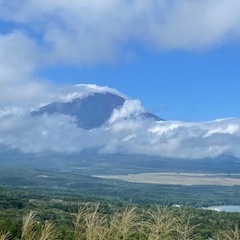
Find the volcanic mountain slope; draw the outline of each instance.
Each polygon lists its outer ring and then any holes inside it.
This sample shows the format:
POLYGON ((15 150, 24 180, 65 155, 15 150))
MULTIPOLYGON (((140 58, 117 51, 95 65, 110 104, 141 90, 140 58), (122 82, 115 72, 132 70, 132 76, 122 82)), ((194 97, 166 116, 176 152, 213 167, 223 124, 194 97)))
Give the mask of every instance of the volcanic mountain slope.
MULTIPOLYGON (((75 98, 68 102, 53 102, 42 107, 38 110, 31 113, 34 115, 51 114, 63 114, 72 116, 76 117, 78 126, 88 130, 99 127, 107 123, 115 109, 120 109, 124 104, 126 100, 125 98, 116 94, 109 92, 104 92, 102 93, 98 92, 94 92, 83 98, 75 98)), ((140 114, 140 118, 147 118, 152 119, 156 121, 161 121, 162 119, 153 114, 146 112, 140 114)))

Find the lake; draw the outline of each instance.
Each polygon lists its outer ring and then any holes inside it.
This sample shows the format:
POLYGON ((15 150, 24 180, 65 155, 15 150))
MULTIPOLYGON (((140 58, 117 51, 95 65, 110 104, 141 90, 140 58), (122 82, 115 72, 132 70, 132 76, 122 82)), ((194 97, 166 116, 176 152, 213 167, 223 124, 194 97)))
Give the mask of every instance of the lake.
POLYGON ((211 206, 203 209, 211 210, 214 210, 220 212, 240 212, 240 205, 223 205, 221 206, 211 206))

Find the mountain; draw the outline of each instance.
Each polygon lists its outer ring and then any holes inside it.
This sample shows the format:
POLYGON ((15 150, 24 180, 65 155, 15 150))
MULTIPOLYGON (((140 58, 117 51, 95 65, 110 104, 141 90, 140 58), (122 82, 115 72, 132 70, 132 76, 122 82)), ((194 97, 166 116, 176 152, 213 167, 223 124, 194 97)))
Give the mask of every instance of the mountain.
MULTIPOLYGON (((78 98, 80 97, 75 98, 68 102, 53 102, 44 106, 40 108, 36 111, 32 112, 32 115, 53 114, 57 113, 58 114, 63 114, 70 115, 76 117, 78 126, 88 130, 102 126, 104 124, 106 124, 115 109, 120 109, 123 105, 126 100, 125 98, 117 94, 109 92, 94 92, 83 98, 78 98)), ((152 119, 156 121, 161 121, 162 119, 157 116, 153 114, 148 112, 144 112, 139 117, 152 119)))

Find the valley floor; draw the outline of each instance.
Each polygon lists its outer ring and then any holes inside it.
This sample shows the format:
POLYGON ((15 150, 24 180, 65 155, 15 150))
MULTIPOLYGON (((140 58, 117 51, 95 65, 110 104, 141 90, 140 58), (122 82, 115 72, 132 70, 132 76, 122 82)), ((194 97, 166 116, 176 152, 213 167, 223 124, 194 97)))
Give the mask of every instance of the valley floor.
POLYGON ((100 175, 94 176, 99 178, 108 179, 114 179, 123 180, 128 182, 143 183, 159 184, 176 185, 186 185, 190 186, 197 185, 212 185, 227 186, 231 186, 240 185, 240 174, 235 173, 231 174, 230 173, 226 174, 217 174, 195 173, 188 173, 180 172, 182 173, 168 172, 161 172, 157 173, 142 173, 138 174, 118 175, 100 175))

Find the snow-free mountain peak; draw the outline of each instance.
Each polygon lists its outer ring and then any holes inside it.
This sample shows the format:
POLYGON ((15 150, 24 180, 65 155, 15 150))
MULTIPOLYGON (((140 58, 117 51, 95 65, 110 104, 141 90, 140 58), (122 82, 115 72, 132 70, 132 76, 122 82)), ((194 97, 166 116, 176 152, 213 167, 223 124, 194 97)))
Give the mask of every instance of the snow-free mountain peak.
MULTIPOLYGON (((127 97, 122 94, 116 90, 106 87, 102 87, 95 85, 76 85, 65 90, 64 94, 61 95, 60 100, 45 105, 41 107, 36 111, 32 112, 33 115, 52 114, 63 114, 72 116, 76 118, 78 126, 85 129, 90 129, 99 127, 107 123, 114 111, 122 108, 127 100, 127 97)), ((152 119, 156 121, 160 121, 162 119, 153 114, 146 111, 142 111, 144 112, 139 113, 139 117, 152 119)))

